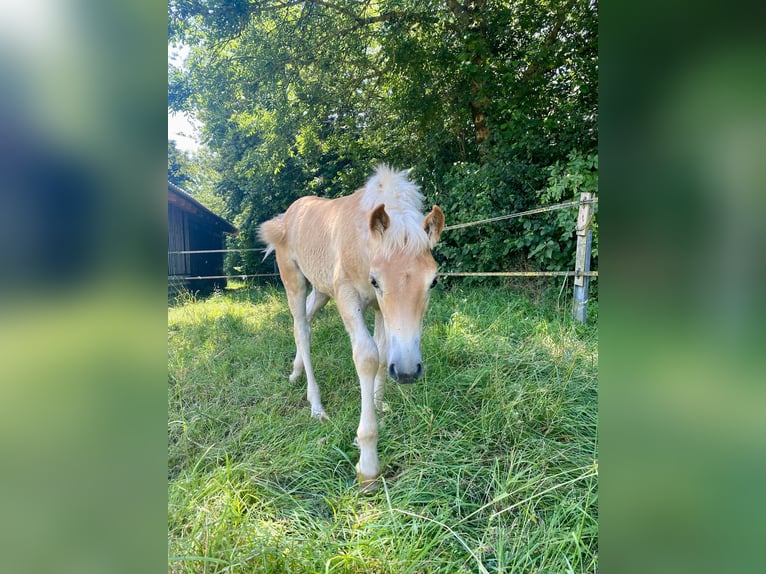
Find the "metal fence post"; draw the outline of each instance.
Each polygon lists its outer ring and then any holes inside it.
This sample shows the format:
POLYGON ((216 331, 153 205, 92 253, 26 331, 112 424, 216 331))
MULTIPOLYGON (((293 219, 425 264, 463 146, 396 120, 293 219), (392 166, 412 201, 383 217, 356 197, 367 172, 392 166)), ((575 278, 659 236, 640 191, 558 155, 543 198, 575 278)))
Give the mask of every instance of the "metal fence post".
POLYGON ((594 196, 593 192, 583 192, 581 196, 576 229, 577 239, 575 268, 574 287, 573 318, 582 324, 586 323, 586 316, 588 297, 589 277, 583 274, 590 271, 592 232, 590 225, 593 209, 592 201, 594 196))

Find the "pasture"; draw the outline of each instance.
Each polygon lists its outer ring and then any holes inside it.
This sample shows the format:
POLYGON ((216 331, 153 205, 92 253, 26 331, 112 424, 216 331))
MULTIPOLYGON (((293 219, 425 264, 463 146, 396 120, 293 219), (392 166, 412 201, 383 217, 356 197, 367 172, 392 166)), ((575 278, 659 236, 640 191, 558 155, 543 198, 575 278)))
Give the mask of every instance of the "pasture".
POLYGON ((353 442, 359 419, 360 397, 349 339, 332 301, 313 321, 312 357, 329 423, 311 419, 304 376, 292 384, 287 381, 295 351, 291 317, 283 290, 242 286, 203 300, 183 299, 168 308, 168 548, 170 572, 341 572, 346 573, 505 572, 594 572, 598 570, 597 304, 592 301, 588 326, 576 325, 570 318, 570 298, 554 288, 542 290, 501 287, 463 287, 458 283, 435 289, 424 323, 422 347, 425 376, 412 386, 387 382, 378 446, 383 474, 381 489, 367 496, 355 484, 358 451, 353 442))

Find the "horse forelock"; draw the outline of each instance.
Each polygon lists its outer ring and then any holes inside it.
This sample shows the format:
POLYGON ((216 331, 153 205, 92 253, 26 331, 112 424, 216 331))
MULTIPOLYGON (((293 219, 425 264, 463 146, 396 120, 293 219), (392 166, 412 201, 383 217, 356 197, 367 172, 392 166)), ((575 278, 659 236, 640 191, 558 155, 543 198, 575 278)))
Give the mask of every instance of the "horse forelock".
POLYGON ((423 227, 422 203, 424 198, 418 185, 407 178, 409 170, 397 171, 386 165, 380 164, 365 186, 361 204, 366 213, 371 213, 378 205, 383 204, 391 222, 383 237, 382 243, 378 248, 380 254, 387 258, 398 252, 413 256, 430 249, 429 239, 423 227))
POLYGON ((382 241, 378 248, 378 253, 388 259, 398 252, 407 256, 415 256, 431 249, 428 237, 422 226, 423 216, 418 212, 414 218, 409 213, 405 214, 394 212, 389 212, 390 218, 390 225, 384 234, 382 241))
POLYGON ((415 211, 419 213, 422 209, 423 196, 418 185, 407 178, 408 170, 397 171, 386 165, 379 165, 365 185, 362 206, 366 210, 370 211, 383 202, 386 206, 386 210, 415 211))

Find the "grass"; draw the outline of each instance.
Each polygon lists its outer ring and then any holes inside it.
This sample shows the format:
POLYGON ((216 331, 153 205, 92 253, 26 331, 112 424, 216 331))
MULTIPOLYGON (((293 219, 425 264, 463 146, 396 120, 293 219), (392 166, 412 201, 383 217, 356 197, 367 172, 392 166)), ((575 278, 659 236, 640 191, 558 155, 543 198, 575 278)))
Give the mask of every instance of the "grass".
POLYGON ((426 375, 417 384, 400 387, 389 380, 386 392, 388 409, 380 419, 379 451, 384 472, 382 488, 373 495, 363 495, 354 483, 358 453, 353 444, 359 413, 359 392, 347 336, 332 302, 315 318, 312 345, 315 369, 330 422, 322 424, 310 418, 304 378, 292 385, 287 380, 294 352, 290 316, 283 293, 273 288, 244 287, 199 301, 188 298, 169 308, 169 464, 168 547, 170 572, 424 573, 429 572, 597 572, 597 327, 576 325, 569 319, 569 301, 557 300, 557 293, 506 288, 436 289, 424 324, 423 353, 426 375))

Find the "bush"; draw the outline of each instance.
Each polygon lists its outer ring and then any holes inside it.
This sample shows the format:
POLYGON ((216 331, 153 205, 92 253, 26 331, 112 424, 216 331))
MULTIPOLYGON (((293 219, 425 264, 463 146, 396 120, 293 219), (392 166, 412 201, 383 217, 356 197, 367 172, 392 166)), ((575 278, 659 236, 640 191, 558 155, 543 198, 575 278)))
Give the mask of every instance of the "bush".
MULTIPOLYGON (((514 241, 514 246, 527 252, 527 258, 532 261, 535 268, 547 270, 570 270, 574 268, 576 247, 576 231, 577 212, 575 207, 524 218, 522 225, 524 232, 523 236, 514 241)), ((585 156, 578 152, 569 153, 568 162, 557 162, 549 170, 548 185, 538 194, 540 207, 580 199, 580 193, 587 192, 598 193, 598 154, 592 154, 585 156)), ((595 204, 593 220, 591 226, 593 233, 591 267, 597 268, 598 245, 597 204, 595 204)))
MULTIPOLYGON (((571 152, 566 161, 560 161, 545 169, 520 171, 517 166, 501 161, 488 162, 481 165, 474 163, 458 163, 444 176, 442 186, 446 191, 435 194, 435 198, 447 215, 449 225, 475 221, 579 199, 580 192, 598 192, 598 155, 571 152), (536 192, 529 189, 536 181, 548 181, 536 192)), ((522 268, 559 271, 573 269, 576 247, 576 227, 577 211, 575 207, 561 210, 448 231, 437 249, 437 255, 443 271, 467 271, 482 272, 516 270, 522 268)), ((594 216, 592 266, 596 267, 598 252, 598 225, 594 216)))

